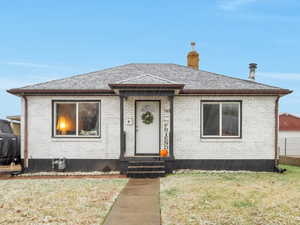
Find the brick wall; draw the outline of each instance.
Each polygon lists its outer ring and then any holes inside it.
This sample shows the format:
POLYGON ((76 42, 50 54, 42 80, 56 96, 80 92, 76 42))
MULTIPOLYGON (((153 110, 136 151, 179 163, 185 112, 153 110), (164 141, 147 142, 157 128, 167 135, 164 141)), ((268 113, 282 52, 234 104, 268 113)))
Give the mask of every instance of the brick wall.
MULTIPOLYGON (((188 96, 190 97, 177 96, 174 100, 174 151, 176 159, 274 159, 275 121, 274 117, 275 105, 275 97, 257 96, 232 97, 220 96, 188 96), (242 138, 221 140, 213 139, 200 139, 200 100, 242 100, 242 138)), ((29 131, 28 142, 29 158, 55 158, 59 157, 93 159, 118 159, 120 152, 120 118, 119 97, 115 96, 81 97, 60 97, 32 96, 28 98, 28 127, 29 131), (52 100, 67 100, 83 100, 87 99, 96 100, 101 100, 101 139, 52 138, 52 100)), ((160 99, 162 103, 162 123, 168 123, 169 117, 169 103, 167 97, 133 97, 127 99, 124 105, 125 110, 124 117, 125 123, 129 117, 134 124, 134 100, 139 99, 160 99)), ((124 124, 124 128, 127 134, 126 140, 127 146, 127 156, 134 156, 134 125, 128 125, 124 124)), ((24 124, 24 103, 22 100, 22 123, 24 124)), ((22 134, 22 157, 24 148, 24 136, 22 134)), ((161 143, 163 143, 163 137, 164 133, 162 132, 161 143)), ((22 132, 24 134, 24 127, 23 125, 22 132)))
POLYGON ((203 96, 185 97, 177 96, 174 101, 174 154, 177 159, 274 159, 274 148, 275 133, 274 129, 275 125, 275 97, 255 97, 247 96, 243 97, 209 96, 203 96), (242 100, 242 139, 200 139, 200 100, 242 100))
MULTIPOLYGON (((96 97, 50 97, 32 96, 28 98, 28 131, 29 129, 28 142, 29 158, 56 158, 58 157, 92 159, 118 159, 120 154, 120 122, 119 97, 106 96, 96 97), (89 139, 85 138, 52 138, 52 100, 69 100, 101 100, 101 139, 93 138, 89 139)), ((23 157, 24 143, 24 138, 22 138, 22 155, 23 157)), ((24 105, 23 108, 23 115, 24 113, 24 105)), ((24 134, 24 129, 21 130, 24 134)), ((22 123, 24 118, 22 117, 22 123)))

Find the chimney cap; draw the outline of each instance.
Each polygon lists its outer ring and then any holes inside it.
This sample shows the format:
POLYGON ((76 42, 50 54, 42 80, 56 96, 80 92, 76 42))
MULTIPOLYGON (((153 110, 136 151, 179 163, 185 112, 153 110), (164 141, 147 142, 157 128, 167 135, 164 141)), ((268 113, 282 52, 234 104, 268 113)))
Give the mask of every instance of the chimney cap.
POLYGON ((196 42, 192 41, 191 44, 192 50, 195 50, 196 42))
POLYGON ((257 64, 255 63, 250 63, 249 66, 250 70, 252 68, 256 69, 257 68, 257 64))
POLYGON ((193 41, 189 44, 191 44, 191 50, 188 54, 188 56, 199 56, 199 53, 195 50, 196 42, 193 41))

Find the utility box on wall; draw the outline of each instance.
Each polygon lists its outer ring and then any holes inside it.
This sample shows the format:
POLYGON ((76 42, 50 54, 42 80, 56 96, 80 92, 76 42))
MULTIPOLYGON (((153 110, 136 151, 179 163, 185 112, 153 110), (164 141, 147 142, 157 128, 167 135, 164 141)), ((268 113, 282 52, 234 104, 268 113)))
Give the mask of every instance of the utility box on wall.
POLYGON ((52 162, 52 170, 55 171, 60 172, 64 172, 66 169, 66 158, 55 158, 57 159, 53 159, 52 162))

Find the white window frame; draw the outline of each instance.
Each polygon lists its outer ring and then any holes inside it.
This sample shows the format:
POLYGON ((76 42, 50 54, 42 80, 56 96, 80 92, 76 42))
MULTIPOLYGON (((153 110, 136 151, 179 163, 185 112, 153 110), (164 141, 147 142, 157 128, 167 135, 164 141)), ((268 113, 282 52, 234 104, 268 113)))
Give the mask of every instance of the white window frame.
POLYGON ((83 101, 85 100, 72 101, 54 100, 53 103, 53 116, 52 121, 53 137, 56 138, 100 138, 101 136, 101 101, 97 100, 93 101, 83 101), (99 110, 98 111, 99 113, 98 118, 99 122, 98 129, 98 135, 79 135, 78 125, 79 119, 79 104, 81 104, 82 103, 98 103, 99 110), (59 104, 72 104, 76 105, 76 125, 75 123, 76 129, 76 134, 74 135, 61 135, 56 133, 57 131, 56 127, 57 125, 57 105, 59 104))
POLYGON ((204 138, 216 138, 216 139, 220 138, 224 139, 237 138, 241 138, 241 128, 242 130, 241 123, 241 119, 242 117, 241 112, 242 102, 240 101, 203 101, 205 102, 201 102, 201 137, 204 138), (236 136, 227 136, 229 135, 223 136, 222 133, 222 106, 226 104, 234 104, 238 105, 238 135, 236 136), (204 108, 203 106, 210 104, 218 104, 219 106, 219 135, 204 135, 204 120, 203 116, 204 116, 203 110, 204 108))

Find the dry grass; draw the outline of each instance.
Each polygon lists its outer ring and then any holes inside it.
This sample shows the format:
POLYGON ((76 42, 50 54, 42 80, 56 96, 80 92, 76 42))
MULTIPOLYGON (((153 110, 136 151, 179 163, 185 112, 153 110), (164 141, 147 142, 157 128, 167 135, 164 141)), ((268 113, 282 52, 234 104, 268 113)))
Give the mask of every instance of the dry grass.
POLYGON ((300 225, 300 168, 289 166, 282 166, 289 170, 284 174, 270 173, 214 173, 187 174, 171 175, 165 178, 161 179, 161 205, 163 225, 173 225, 177 224, 184 225, 300 225))
POLYGON ((11 225, 37 225, 41 224, 54 225, 84 225, 101 224, 109 210, 113 202, 128 180, 124 179, 70 179, 48 180, 0 180, 0 224, 11 225))

